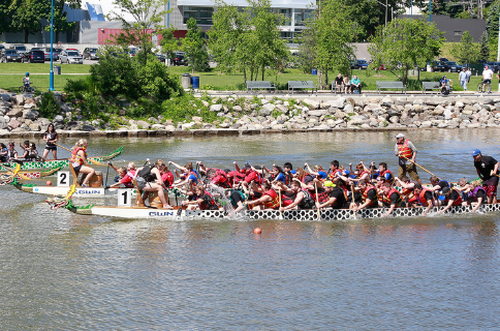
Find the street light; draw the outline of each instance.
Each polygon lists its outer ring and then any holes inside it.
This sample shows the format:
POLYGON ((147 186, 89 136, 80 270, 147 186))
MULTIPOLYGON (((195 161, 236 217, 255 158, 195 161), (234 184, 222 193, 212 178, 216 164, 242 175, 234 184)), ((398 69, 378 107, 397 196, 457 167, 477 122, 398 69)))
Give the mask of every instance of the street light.
MULTIPOLYGON (((392 6, 388 4, 388 0, 386 0, 386 3, 385 4, 377 0, 375 0, 375 1, 384 6, 385 6, 385 27, 387 27, 388 19, 388 8, 392 6)), ((391 17, 393 18, 393 14, 391 17)))
POLYGON ((54 81, 53 62, 53 30, 54 10, 54 0, 51 0, 51 28, 50 32, 51 36, 51 53, 50 60, 51 58, 50 71, 50 76, 49 89, 50 91, 54 91, 54 81))

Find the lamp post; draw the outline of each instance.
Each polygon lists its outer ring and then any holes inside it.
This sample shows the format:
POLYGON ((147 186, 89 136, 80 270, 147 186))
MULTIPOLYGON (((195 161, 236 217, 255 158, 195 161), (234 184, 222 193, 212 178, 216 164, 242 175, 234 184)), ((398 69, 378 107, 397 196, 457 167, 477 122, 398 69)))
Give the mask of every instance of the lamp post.
POLYGON ((51 27, 50 31, 51 39, 51 53, 50 57, 51 61, 50 68, 50 75, 49 90, 52 91, 54 90, 54 81, 53 62, 53 30, 54 10, 54 0, 51 0, 51 27))
POLYGON ((429 23, 431 23, 431 0, 429 0, 429 23))
MULTIPOLYGON (((385 11, 385 27, 387 27, 388 19, 388 8, 392 6, 388 4, 388 0, 386 0, 386 3, 385 4, 377 0, 375 0, 375 1, 384 6, 386 10, 385 11)), ((393 15, 392 16, 393 18, 393 15)))

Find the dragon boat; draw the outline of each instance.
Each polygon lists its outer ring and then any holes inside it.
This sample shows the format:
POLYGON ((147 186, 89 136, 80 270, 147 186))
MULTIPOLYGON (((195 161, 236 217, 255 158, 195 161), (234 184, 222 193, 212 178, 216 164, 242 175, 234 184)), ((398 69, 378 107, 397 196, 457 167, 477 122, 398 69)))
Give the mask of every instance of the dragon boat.
MULTIPOLYGON (((35 170, 49 168, 54 168, 59 167, 64 168, 69 166, 69 158, 67 159, 50 160, 42 161, 21 161, 21 170, 35 170)), ((112 152, 106 155, 102 156, 88 157, 89 162, 95 161, 97 162, 101 162, 113 159, 122 153, 124 147, 120 147, 112 152)), ((18 162, 7 162, 5 163, 0 163, 0 171, 9 171, 9 168, 14 168, 18 162)))
MULTIPOLYGON (((61 167, 55 167, 57 168, 47 169, 40 169, 40 171, 19 171, 17 175, 16 176, 17 179, 39 179, 45 177, 54 175, 57 172, 63 168, 61 167)), ((10 171, 4 172, 0 172, 0 177, 11 176, 13 172, 11 169, 10 171)))
MULTIPOLYGON (((145 219, 174 220, 217 219, 228 218, 227 212, 223 210, 178 210, 159 209, 144 207, 130 207, 100 206, 92 205, 80 206, 74 205, 70 199, 68 204, 63 207, 76 214, 128 219, 145 219)), ((276 210, 251 210, 238 213, 237 217, 245 219, 260 220, 281 220, 279 219, 302 221, 328 221, 351 220, 365 218, 381 218, 388 208, 374 208, 372 209, 364 209, 356 212, 349 209, 327 209, 318 211, 316 210, 289 210, 281 212, 276 210)), ((418 217, 424 212, 425 208, 396 208, 391 215, 394 217, 418 217)), ((472 206, 453 206, 442 214, 444 215, 457 214, 466 214, 472 211, 472 206)), ((485 213, 500 211, 500 203, 495 204, 484 204, 478 210, 485 213)), ((432 207, 430 214, 435 213, 445 208, 446 207, 432 207)))

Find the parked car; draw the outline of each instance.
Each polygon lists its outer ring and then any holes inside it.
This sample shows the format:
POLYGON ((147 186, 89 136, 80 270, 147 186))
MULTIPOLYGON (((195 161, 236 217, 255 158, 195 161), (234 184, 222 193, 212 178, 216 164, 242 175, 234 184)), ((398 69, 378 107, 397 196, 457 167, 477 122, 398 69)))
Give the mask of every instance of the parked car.
POLYGON ((21 57, 17 51, 12 49, 2 49, 0 55, 0 62, 4 63, 11 62, 21 62, 21 57))
POLYGON ((365 70, 367 69, 369 64, 368 61, 364 60, 357 60, 356 62, 359 69, 365 70))
POLYGON ((85 48, 82 55, 83 59, 92 60, 99 60, 98 52, 98 48, 92 48, 88 47, 86 48, 85 48))
POLYGON ((5 47, 3 44, 0 44, 0 51, 6 48, 5 47))
POLYGON ((161 54, 156 54, 156 58, 161 62, 164 63, 167 58, 165 55, 161 54))
POLYGON ((500 71, 500 62, 487 62, 486 65, 487 65, 491 68, 490 69, 494 71, 495 73, 500 71))
MULTIPOLYGON (((48 47, 44 49, 45 62, 46 61, 50 61, 51 57, 51 49, 50 47, 48 47)), ((52 51, 53 49, 52 55, 53 53, 53 61, 57 61, 59 57, 59 53, 56 48, 53 48, 52 51)))
POLYGON ((43 51, 38 49, 31 49, 30 51, 22 55, 22 62, 27 63, 44 63, 45 61, 45 55, 43 51))
POLYGON ((64 63, 71 64, 69 63, 83 64, 83 59, 82 57, 77 50, 66 50, 59 54, 59 60, 61 64, 64 63))
POLYGON ((81 56, 82 55, 77 48, 66 48, 66 51, 74 51, 79 52, 77 53, 81 56))
POLYGON ((177 66, 183 65, 187 65, 187 61, 185 58, 185 54, 182 52, 176 52, 174 55, 173 62, 172 60, 173 65, 179 65, 177 66))
POLYGON ((432 70, 432 71, 437 72, 442 72, 447 71, 447 67, 441 62, 437 61, 433 61, 430 63, 432 70))
POLYGON ((137 50, 135 49, 130 49, 128 52, 129 56, 131 57, 135 57, 137 53, 137 50))
POLYGON ((448 72, 460 72, 462 70, 462 66, 458 65, 456 62, 452 61, 447 61, 445 65, 445 68, 446 66, 448 72))
POLYGON ((21 55, 28 52, 27 48, 25 47, 27 46, 21 45, 15 45, 10 48, 13 49, 17 51, 19 55, 20 54, 21 55))

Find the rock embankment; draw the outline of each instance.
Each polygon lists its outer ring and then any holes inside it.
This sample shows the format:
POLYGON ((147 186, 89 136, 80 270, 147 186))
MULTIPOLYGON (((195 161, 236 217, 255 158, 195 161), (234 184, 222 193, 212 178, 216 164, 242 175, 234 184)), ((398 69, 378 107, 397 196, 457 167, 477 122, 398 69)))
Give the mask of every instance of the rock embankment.
MULTIPOLYGON (((61 107, 61 113, 53 118, 56 129, 65 134, 74 136, 83 135, 118 135, 185 135, 192 131, 204 131, 213 134, 256 132, 273 132, 314 130, 325 131, 347 129, 364 129, 368 130, 416 128, 465 128, 500 127, 500 98, 456 96, 408 96, 404 95, 380 96, 344 96, 292 98, 288 96, 278 98, 271 95, 248 96, 244 98, 237 95, 223 97, 213 96, 210 101, 203 100, 203 107, 216 114, 217 120, 208 123, 200 116, 194 116, 178 123, 160 116, 143 120, 129 119, 124 120, 122 115, 105 114, 109 117, 122 117, 118 127, 102 120, 89 121, 82 116, 77 103, 64 102, 64 95, 56 94, 57 101, 61 107)), ((35 136, 44 132, 51 121, 40 116, 39 107, 40 96, 18 94, 0 93, 0 136, 35 136)))

